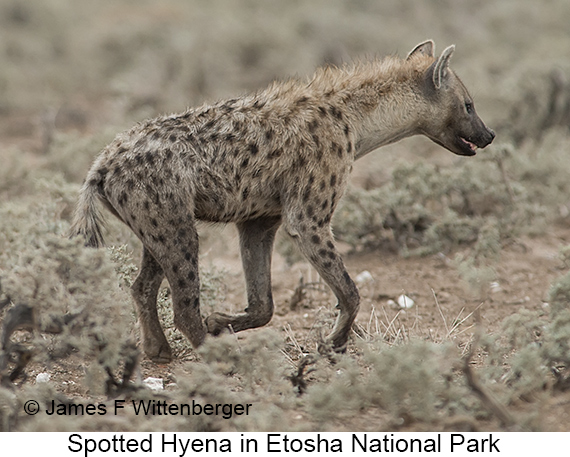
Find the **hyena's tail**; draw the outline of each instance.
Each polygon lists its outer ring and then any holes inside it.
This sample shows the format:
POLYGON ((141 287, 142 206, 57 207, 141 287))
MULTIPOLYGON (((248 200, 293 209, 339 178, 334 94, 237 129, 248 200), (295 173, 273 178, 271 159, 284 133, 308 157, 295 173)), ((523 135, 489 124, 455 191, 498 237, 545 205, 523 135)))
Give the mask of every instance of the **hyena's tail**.
POLYGON ((98 207, 99 200, 102 195, 102 188, 104 177, 105 176, 91 169, 80 191, 79 198, 75 210, 71 227, 68 235, 72 237, 80 235, 84 237, 86 246, 91 247, 100 247, 104 245, 104 241, 102 233, 103 219, 98 207))

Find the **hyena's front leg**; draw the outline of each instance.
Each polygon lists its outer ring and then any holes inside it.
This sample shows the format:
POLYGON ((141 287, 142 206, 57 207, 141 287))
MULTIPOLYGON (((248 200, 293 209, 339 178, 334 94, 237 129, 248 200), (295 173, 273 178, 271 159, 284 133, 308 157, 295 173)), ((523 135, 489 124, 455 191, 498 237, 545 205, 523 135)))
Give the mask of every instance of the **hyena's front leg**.
POLYGON ((333 347, 338 353, 345 350, 349 335, 354 321, 358 312, 360 299, 357 287, 350 277, 344 266, 342 259, 335 247, 329 224, 322 224, 322 229, 316 224, 308 227, 304 222, 287 226, 286 230, 296 242, 300 249, 334 293, 338 301, 339 314, 332 332, 326 339, 332 343, 333 347))
POLYGON ((280 216, 270 218, 261 218, 236 224, 239 231, 242 262, 246 281, 248 305, 244 313, 233 315, 224 314, 215 312, 206 318, 205 323, 209 334, 217 335, 225 329, 231 328, 234 332, 262 326, 268 323, 272 317, 274 308, 271 289, 271 257, 275 234, 280 224, 280 216))

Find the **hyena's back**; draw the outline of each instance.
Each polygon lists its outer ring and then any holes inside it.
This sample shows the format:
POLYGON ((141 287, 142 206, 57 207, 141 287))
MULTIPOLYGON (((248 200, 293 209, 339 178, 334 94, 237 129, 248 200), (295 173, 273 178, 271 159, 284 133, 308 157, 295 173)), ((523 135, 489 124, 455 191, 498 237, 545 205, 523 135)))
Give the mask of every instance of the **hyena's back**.
POLYGON ((102 153, 93 165, 86 182, 111 209, 140 236, 145 224, 141 219, 147 217, 151 205, 160 208, 161 214, 152 214, 148 221, 152 226, 159 217, 171 219, 180 213, 191 212, 197 219, 214 222, 237 222, 262 217, 282 215, 284 200, 295 200, 301 190, 302 181, 314 181, 319 174, 322 181, 317 186, 329 188, 331 180, 341 182, 351 159, 350 127, 330 104, 322 103, 316 107, 309 96, 295 94, 287 94, 292 103, 286 106, 281 98, 278 107, 270 99, 263 102, 254 97, 226 102, 177 115, 161 117, 139 124, 129 131, 120 135, 102 153), (330 132, 321 141, 317 135, 317 129, 330 132), (327 148, 323 141, 328 142, 332 153, 323 153, 327 148))

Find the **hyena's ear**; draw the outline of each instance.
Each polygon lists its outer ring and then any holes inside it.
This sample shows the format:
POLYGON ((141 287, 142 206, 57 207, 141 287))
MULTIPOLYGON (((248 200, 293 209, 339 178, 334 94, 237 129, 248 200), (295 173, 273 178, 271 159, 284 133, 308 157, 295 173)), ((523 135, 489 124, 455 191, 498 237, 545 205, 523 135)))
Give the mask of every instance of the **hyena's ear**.
POLYGON ((406 60, 408 60, 414 55, 421 54, 430 57, 434 57, 434 53, 435 45, 432 39, 426 41, 419 44, 411 50, 407 56, 406 60))
POLYGON ((439 58, 435 64, 433 72, 433 82, 436 89, 440 88, 447 78, 449 73, 449 61, 455 49, 455 45, 451 45, 444 50, 439 58))

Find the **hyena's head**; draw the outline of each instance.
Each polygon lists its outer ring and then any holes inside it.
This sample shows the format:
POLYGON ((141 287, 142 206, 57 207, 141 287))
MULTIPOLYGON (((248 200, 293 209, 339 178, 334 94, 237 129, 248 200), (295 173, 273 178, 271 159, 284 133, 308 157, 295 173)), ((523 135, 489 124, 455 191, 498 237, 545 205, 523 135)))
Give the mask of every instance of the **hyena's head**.
POLYGON ((439 58, 435 59, 434 54, 434 43, 430 40, 416 46, 408 55, 408 60, 419 54, 433 58, 434 61, 423 74, 423 79, 420 83, 420 92, 426 103, 425 115, 421 119, 419 128, 420 132, 438 144, 458 155, 469 156, 476 155, 476 148, 484 148, 494 140, 495 133, 485 125, 476 112, 472 98, 459 78, 449 67, 449 62, 456 46, 450 46, 444 50, 439 58))

